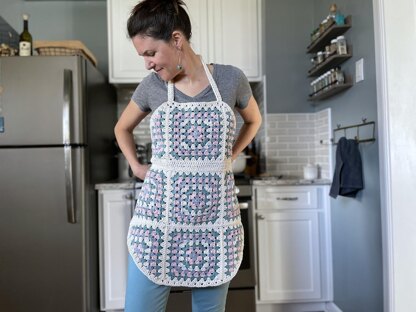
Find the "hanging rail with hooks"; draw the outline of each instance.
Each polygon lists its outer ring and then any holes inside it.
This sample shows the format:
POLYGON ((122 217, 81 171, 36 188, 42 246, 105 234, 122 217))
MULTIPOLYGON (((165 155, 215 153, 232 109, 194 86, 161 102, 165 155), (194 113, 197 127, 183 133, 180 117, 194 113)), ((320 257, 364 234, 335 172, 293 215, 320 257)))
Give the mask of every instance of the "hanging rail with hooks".
MULTIPOLYGON (((336 134, 337 132, 342 131, 344 132, 344 137, 347 137, 347 129, 351 129, 356 128, 356 136, 353 138, 359 143, 369 142, 373 142, 376 140, 375 137, 375 122, 373 121, 367 122, 367 118, 362 118, 362 123, 360 124, 351 125, 342 127, 340 124, 337 124, 337 128, 333 130, 333 138, 330 139, 331 143, 328 143, 336 146, 337 142, 335 142, 336 134), (363 127, 370 127, 368 126, 372 126, 372 135, 371 137, 363 138, 360 137, 360 128, 363 127)), ((323 140, 319 140, 321 144, 326 144, 323 140)))

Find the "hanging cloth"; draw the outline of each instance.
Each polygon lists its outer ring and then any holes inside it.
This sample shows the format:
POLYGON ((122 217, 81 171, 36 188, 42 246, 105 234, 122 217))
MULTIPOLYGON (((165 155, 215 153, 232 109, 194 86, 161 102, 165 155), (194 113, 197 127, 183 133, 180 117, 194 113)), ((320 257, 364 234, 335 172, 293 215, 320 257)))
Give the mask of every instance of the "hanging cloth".
POLYGON ((346 139, 345 137, 341 137, 338 142, 336 153, 336 164, 332 183, 329 195, 335 199, 338 195, 342 196, 355 198, 358 192, 364 188, 361 157, 357 141, 353 139, 346 139))

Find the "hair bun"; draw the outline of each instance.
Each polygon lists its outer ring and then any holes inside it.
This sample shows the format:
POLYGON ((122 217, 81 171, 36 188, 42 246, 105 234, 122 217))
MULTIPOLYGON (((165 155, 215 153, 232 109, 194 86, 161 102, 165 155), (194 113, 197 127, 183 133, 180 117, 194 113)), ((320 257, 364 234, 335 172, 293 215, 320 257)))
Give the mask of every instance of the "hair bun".
POLYGON ((155 11, 159 9, 159 8, 163 6, 165 9, 172 5, 176 14, 180 13, 179 12, 179 7, 182 6, 186 6, 186 5, 183 0, 153 0, 154 2, 153 10, 155 11))
POLYGON ((180 30, 189 42, 192 34, 191 29, 191 22, 187 10, 185 9, 186 5, 183 0, 142 0, 132 10, 127 23, 127 28, 130 39, 139 34, 149 36, 156 39, 161 39, 167 42, 171 39, 172 34, 174 30, 180 30))

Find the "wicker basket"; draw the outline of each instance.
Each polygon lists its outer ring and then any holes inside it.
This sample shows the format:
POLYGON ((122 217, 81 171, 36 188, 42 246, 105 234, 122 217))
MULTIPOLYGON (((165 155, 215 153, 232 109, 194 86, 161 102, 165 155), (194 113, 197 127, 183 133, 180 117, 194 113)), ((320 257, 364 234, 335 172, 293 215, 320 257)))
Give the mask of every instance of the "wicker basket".
POLYGON ((43 47, 41 48, 35 48, 35 49, 39 55, 50 56, 69 56, 78 55, 85 56, 85 55, 82 50, 78 49, 69 48, 61 47, 43 47))
POLYGON ((34 41, 34 49, 39 55, 44 56, 82 56, 86 58, 90 61, 97 67, 97 61, 95 57, 92 53, 81 41, 73 40, 68 40, 64 41, 34 41))

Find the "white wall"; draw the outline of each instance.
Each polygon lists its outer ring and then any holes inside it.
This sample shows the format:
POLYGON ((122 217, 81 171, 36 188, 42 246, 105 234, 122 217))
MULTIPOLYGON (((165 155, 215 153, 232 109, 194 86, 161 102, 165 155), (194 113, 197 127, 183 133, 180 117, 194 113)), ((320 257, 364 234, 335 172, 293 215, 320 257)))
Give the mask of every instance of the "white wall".
POLYGON ((416 93, 415 84, 416 60, 415 56, 416 46, 416 0, 403 0, 399 3, 395 0, 374 0, 377 64, 379 118, 380 122, 380 140, 381 180, 383 208, 385 285, 385 312, 399 312, 416 311, 415 291, 416 287, 416 208, 415 199, 416 173, 416 93))

